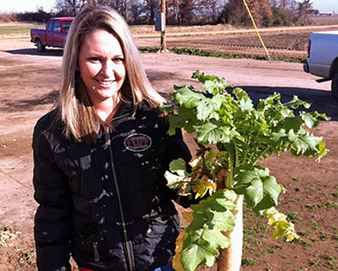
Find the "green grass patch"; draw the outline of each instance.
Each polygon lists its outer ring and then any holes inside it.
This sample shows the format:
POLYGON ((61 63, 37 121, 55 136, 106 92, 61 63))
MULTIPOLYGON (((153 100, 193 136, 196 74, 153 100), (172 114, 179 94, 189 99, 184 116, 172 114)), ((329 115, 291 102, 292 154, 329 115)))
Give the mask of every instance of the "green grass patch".
POLYGON ((38 28, 43 26, 39 26, 31 24, 25 24, 23 25, 0 25, 0 35, 20 34, 25 34, 30 33, 30 29, 35 27, 38 28))
POLYGON ((271 249, 273 248, 265 250, 270 254, 275 254, 276 253, 275 249, 271 249))
POLYGON ((245 251, 254 252, 255 250, 255 249, 251 247, 251 246, 247 244, 243 244, 243 251, 245 251))
POLYGON ((309 221, 308 225, 311 227, 312 227, 313 230, 319 230, 320 228, 319 224, 315 221, 309 221))
POLYGON ((286 214, 288 219, 295 224, 299 222, 300 218, 300 217, 298 213, 299 212, 287 212, 286 214))
POLYGON ((246 258, 242 259, 242 265, 245 266, 254 266, 258 264, 259 262, 259 260, 257 259, 249 258, 246 258))
POLYGON ((307 205, 306 207, 311 210, 315 210, 323 208, 333 209, 337 209, 338 207, 338 203, 330 201, 327 202, 319 204, 307 205))
POLYGON ((320 235, 320 237, 319 237, 321 241, 325 241, 329 239, 329 237, 327 233, 325 232, 321 232, 320 235))
POLYGON ((297 198, 293 200, 290 201, 293 203, 303 202, 304 200, 304 198, 297 198))
MULTIPOLYGON (((170 52, 178 54, 190 55, 221 58, 226 59, 246 59, 263 60, 267 60, 267 56, 259 56, 248 54, 236 54, 224 53, 212 50, 210 51, 194 48, 179 48, 173 47, 175 48, 167 48, 170 52)), ((300 58, 292 58, 276 57, 272 57, 272 60, 288 62, 297 63, 302 63, 307 60, 306 59, 300 58)), ((143 52, 159 52, 160 47, 145 47, 141 46, 143 47, 138 47, 139 50, 143 52)))
POLYGON ((310 264, 311 266, 315 266, 319 267, 323 265, 321 261, 317 259, 318 260, 310 260, 310 264))
POLYGON ((249 236, 245 236, 245 234, 243 238, 244 242, 250 243, 248 244, 259 245, 261 243, 260 240, 249 236))
POLYGON ((302 243, 303 246, 304 251, 305 250, 312 246, 312 242, 308 240, 306 240, 302 242, 303 244, 302 243))
POLYGON ((325 254, 323 257, 324 259, 330 261, 335 260, 335 257, 329 254, 325 254))
POLYGON ((309 235, 310 235, 310 231, 300 231, 298 232, 300 236, 305 237, 309 235))

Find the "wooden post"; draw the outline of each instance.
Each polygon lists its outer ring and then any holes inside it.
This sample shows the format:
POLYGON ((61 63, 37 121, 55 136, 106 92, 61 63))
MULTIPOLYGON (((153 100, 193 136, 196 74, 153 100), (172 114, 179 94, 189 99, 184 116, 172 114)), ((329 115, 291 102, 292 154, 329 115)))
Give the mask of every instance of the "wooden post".
POLYGON ((166 4, 165 0, 161 0, 161 43, 160 52, 166 52, 166 34, 165 30, 166 22, 166 4))

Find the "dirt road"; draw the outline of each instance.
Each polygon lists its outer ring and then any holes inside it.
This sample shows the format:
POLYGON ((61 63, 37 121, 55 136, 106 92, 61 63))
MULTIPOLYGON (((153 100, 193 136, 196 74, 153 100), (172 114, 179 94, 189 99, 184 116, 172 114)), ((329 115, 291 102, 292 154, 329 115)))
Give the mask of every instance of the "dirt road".
MULTIPOLYGON (((32 162, 31 139, 33 127, 38 118, 49 110, 56 98, 59 80, 62 50, 50 50, 44 54, 39 54, 32 45, 23 40, 8 40, 0 43, 0 200, 0 226, 22 231, 22 238, 32 241, 32 234, 33 216, 36 205, 33 199, 32 174, 32 162)), ((322 184, 320 193, 326 193, 324 198, 316 199, 315 202, 335 201, 332 191, 337 192, 338 161, 336 157, 338 153, 337 139, 338 135, 338 105, 331 97, 329 82, 318 84, 313 76, 303 73, 301 64, 248 60, 244 59, 232 60, 191 56, 174 55, 170 53, 159 54, 144 53, 142 56, 147 73, 154 87, 168 99, 174 85, 192 84, 197 86, 195 81, 190 79, 192 73, 198 69, 208 74, 216 74, 227 79, 230 84, 243 87, 254 100, 274 92, 281 92, 284 101, 290 100, 294 94, 313 104, 312 109, 327 113, 333 120, 323 123, 315 132, 323 136, 330 152, 320 165, 316 165, 312 159, 295 159, 287 155, 269 160, 274 175, 281 179, 284 185, 291 193, 295 193, 295 184, 292 180, 296 177, 302 179, 304 187, 312 183, 322 184)), ((325 219, 325 225, 321 226, 321 231, 327 231, 329 235, 337 234, 337 229, 333 230, 334 222, 333 210, 328 209, 320 212, 308 212, 305 205, 314 201, 314 198, 307 198, 309 192, 305 189, 290 198, 304 198, 302 205, 297 207, 289 200, 285 200, 285 206, 292 210, 297 210, 305 221, 315 220, 320 221, 325 219)), ((300 260, 309 256, 307 251, 299 251, 298 264, 292 269, 284 269, 277 266, 283 266, 283 259, 270 262, 267 266, 273 266, 273 269, 255 269, 259 270, 296 270, 296 267, 309 266, 308 259, 300 260)), ((331 243, 317 243, 313 254, 319 253, 320 249, 334 255, 335 243, 331 243)), ((282 252, 290 259, 295 262, 292 249, 282 252)), ((7 263, 0 262, 0 270, 9 270, 7 263)), ((192 147, 191 138, 187 137, 188 144, 192 147)), ((303 229, 308 229, 309 225, 304 222, 303 229)), ((310 270, 327 270, 314 267, 310 270)))

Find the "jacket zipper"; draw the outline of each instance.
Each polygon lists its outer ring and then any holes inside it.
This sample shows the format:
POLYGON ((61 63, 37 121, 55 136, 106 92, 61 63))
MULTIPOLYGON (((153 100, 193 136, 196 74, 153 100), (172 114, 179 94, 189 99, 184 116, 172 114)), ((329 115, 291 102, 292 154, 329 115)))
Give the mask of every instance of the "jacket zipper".
POLYGON ((93 242, 92 245, 93 245, 94 253, 94 260, 95 262, 99 262, 100 261, 100 257, 98 249, 98 244, 97 242, 93 242))
POLYGON ((107 138, 108 136, 110 159, 111 157, 111 164, 114 182, 117 197, 121 218, 121 222, 123 231, 123 235, 125 242, 125 247, 127 255, 128 266, 130 271, 134 270, 133 269, 132 264, 132 258, 131 256, 132 254, 128 245, 128 240, 127 231, 124 214, 122 206, 122 202, 118 184, 114 162, 112 148, 112 144, 109 131, 106 134, 107 138))

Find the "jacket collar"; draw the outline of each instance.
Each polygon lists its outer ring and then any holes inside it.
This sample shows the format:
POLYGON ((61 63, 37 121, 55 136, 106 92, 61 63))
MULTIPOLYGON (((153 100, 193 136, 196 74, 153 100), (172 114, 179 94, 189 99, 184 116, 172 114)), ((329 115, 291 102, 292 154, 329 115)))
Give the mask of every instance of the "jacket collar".
POLYGON ((117 111, 111 121, 117 120, 118 119, 126 115, 130 115, 134 113, 136 111, 134 106, 133 103, 126 102, 122 100, 117 111))

